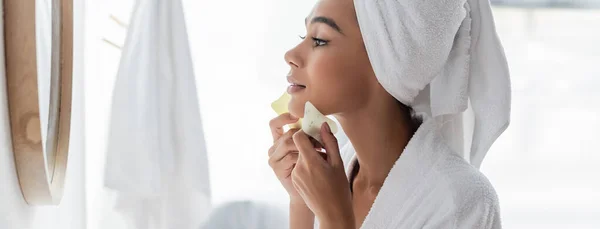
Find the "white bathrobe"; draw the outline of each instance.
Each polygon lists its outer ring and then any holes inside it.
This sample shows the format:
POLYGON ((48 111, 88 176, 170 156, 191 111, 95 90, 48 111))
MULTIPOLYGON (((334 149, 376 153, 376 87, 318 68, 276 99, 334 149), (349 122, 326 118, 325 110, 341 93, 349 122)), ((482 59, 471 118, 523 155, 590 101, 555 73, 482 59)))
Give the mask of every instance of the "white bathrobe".
MULTIPOLYGON (((494 229, 501 228, 498 198, 493 187, 484 175, 471 165, 460 155, 450 149, 443 139, 438 128, 438 124, 431 119, 421 125, 393 167, 380 190, 372 207, 360 228, 369 229, 412 229, 419 228, 478 229, 494 229)), ((349 143, 343 147, 341 151, 348 177, 349 177, 357 161, 353 146, 349 143)), ((314 228, 319 228, 317 222, 314 228)))

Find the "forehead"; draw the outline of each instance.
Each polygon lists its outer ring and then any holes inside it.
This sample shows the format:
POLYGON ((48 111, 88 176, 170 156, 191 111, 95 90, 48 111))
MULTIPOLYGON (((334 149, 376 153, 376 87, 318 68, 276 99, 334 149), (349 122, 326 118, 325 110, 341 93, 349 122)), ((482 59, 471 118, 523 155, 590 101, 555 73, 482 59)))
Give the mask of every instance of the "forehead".
POLYGON ((319 0, 315 5, 312 10, 308 18, 309 22, 312 17, 318 16, 322 16, 331 18, 335 20, 342 27, 347 27, 351 25, 356 22, 356 18, 353 0, 319 0))

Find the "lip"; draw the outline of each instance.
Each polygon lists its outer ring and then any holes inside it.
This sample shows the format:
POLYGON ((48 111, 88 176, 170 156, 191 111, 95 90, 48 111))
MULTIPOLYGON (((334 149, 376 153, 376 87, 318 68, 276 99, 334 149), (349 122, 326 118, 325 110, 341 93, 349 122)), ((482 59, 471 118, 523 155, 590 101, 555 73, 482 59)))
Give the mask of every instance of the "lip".
POLYGON ((287 76, 287 80, 290 84, 287 89, 288 94, 292 94, 297 93, 305 89, 306 87, 306 86, 302 84, 297 80, 291 74, 287 76))
POLYGON ((288 86, 287 91, 288 94, 292 94, 297 93, 305 89, 307 87, 303 86, 297 85, 291 84, 293 85, 288 86))
POLYGON ((289 75, 286 77, 288 82, 290 83, 290 86, 300 86, 306 88, 306 85, 301 84, 298 80, 297 80, 291 75, 289 75))

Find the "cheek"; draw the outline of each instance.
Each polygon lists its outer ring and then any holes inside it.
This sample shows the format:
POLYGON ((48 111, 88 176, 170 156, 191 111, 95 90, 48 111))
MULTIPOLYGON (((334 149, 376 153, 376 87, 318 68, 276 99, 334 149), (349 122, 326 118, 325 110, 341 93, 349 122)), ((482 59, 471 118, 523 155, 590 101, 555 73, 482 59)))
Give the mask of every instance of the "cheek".
POLYGON ((342 112, 352 107, 354 103, 359 102, 360 97, 363 97, 368 87, 364 86, 368 83, 365 79, 364 71, 360 65, 350 64, 356 61, 343 56, 339 56, 328 61, 322 61, 314 63, 309 73, 310 81, 310 99, 323 113, 332 114, 342 112))

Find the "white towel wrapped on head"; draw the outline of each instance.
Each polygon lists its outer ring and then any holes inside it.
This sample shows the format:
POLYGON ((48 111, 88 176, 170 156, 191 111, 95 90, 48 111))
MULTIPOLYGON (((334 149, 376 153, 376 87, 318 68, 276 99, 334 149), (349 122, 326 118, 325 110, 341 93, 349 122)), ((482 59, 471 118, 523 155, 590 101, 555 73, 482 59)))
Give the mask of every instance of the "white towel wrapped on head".
POLYGON ((463 137, 462 124, 446 123, 460 121, 462 113, 471 105, 474 115, 473 139, 470 148, 470 161, 475 167, 479 167, 490 146, 508 126, 510 113, 510 81, 507 63, 502 46, 496 33, 489 0, 431 0, 411 1, 389 0, 354 0, 358 21, 368 55, 376 76, 383 87, 400 102, 412 107, 426 118, 435 118, 441 127, 444 138, 457 151, 462 151, 463 137))

